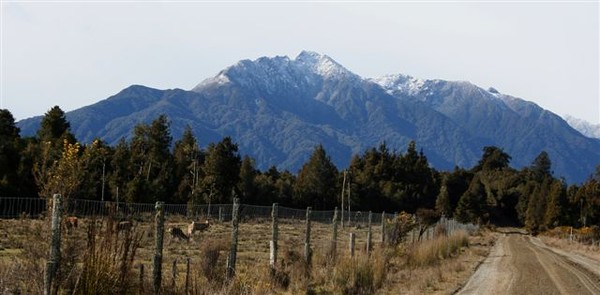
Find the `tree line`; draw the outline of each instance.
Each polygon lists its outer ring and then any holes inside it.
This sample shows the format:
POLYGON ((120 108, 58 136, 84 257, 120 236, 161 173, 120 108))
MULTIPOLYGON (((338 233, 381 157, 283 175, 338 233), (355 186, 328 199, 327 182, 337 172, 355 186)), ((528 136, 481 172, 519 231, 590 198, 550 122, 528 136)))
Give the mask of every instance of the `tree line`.
POLYGON ((567 185, 564 179, 553 177, 551 160, 546 152, 542 151, 529 166, 518 170, 510 166, 511 157, 500 148, 492 146, 484 147, 481 159, 474 167, 468 169, 457 167, 452 171, 438 171, 431 168, 424 152, 417 150, 416 142, 410 142, 405 152, 393 151, 384 143, 352 157, 348 168, 342 171, 335 166, 322 145, 316 146, 308 160, 297 173, 278 170, 274 165, 265 171, 258 170, 252 157, 240 155, 237 144, 228 136, 201 149, 190 127, 186 128, 181 138, 173 142, 168 118, 163 114, 149 124, 136 125, 130 140, 121 139, 117 145, 110 146, 99 138, 84 146, 78 143, 62 110, 57 105, 46 113, 35 136, 22 138, 11 113, 7 110, 0 110, 0 197, 33 196, 48 198, 56 192, 67 198, 103 200, 120 200, 128 202, 156 202, 199 204, 214 203, 230 203, 233 197, 238 197, 244 204, 269 205, 276 202, 283 206, 301 207, 310 206, 317 210, 328 210, 340 205, 343 196, 346 210, 350 205, 352 210, 418 213, 422 218, 453 217, 463 222, 490 223, 506 225, 523 225, 535 232, 561 225, 575 225, 598 224, 600 220, 600 164, 587 181, 579 185, 567 185))

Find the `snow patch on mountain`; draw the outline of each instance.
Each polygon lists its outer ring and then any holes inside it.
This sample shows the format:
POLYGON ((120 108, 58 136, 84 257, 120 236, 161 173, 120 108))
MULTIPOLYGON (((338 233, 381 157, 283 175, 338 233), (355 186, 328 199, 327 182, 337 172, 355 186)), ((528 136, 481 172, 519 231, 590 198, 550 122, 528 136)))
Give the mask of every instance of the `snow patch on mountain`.
POLYGON ((564 115, 563 117, 568 124, 579 132, 587 137, 600 139, 600 124, 593 124, 587 121, 568 115, 564 115))
POLYGON ((415 95, 421 92, 424 88, 426 80, 415 78, 411 76, 407 75, 399 74, 393 74, 389 75, 386 75, 382 77, 369 79, 373 82, 380 85, 385 89, 387 93, 392 95, 397 92, 403 93, 409 95, 415 95))

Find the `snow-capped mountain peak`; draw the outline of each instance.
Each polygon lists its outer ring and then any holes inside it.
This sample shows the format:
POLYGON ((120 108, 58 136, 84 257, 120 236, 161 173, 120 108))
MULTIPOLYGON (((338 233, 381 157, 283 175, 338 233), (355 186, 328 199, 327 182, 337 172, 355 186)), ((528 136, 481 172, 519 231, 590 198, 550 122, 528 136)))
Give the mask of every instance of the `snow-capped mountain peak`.
POLYGON ((563 117, 568 124, 576 130, 582 134, 590 138, 595 138, 600 139, 600 124, 593 124, 587 121, 568 115, 564 115, 563 117))
POLYGON ((296 57, 295 62, 299 67, 303 67, 308 69, 315 73, 324 77, 324 78, 347 77, 351 77, 355 75, 327 55, 321 54, 311 51, 303 51, 296 57))

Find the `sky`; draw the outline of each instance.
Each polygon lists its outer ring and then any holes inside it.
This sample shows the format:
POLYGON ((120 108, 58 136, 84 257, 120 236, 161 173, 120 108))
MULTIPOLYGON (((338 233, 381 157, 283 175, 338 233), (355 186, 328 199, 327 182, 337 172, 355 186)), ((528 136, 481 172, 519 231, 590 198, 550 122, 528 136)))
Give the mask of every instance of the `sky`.
POLYGON ((365 78, 400 73, 419 78, 469 81, 483 88, 494 87, 500 92, 529 100, 560 115, 568 114, 596 124, 600 123, 599 1, 562 2, 558 1, 528 2, 432 1, 423 2, 407 1, 294 1, 282 3, 274 1, 175 1, 167 2, 95 0, 86 2, 70 1, 1 1, 0 108, 8 109, 17 120, 43 114, 56 104, 67 112, 103 100, 134 84, 161 89, 191 89, 197 84, 242 59, 255 59, 262 56, 286 55, 293 58, 303 50, 315 51, 329 56, 353 72, 365 78))

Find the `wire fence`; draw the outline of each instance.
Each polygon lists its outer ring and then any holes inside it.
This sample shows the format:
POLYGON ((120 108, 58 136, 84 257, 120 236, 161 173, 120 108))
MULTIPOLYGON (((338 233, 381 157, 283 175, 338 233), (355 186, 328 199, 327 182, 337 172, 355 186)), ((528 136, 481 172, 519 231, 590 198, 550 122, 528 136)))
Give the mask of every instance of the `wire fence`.
MULTIPOLYGON (((65 210, 66 214, 81 217, 101 217, 115 214, 129 217, 136 220, 152 220, 156 204, 88 200, 82 199, 71 199, 64 201, 65 210)), ((227 221, 231 220, 232 204, 203 204, 199 205, 179 204, 164 204, 164 210, 166 217, 174 217, 178 216, 187 218, 198 219, 206 218, 227 221)), ((45 216, 49 200, 40 198, 0 198, 0 218, 17 218, 21 217, 38 218, 45 216)), ((239 215, 242 220, 270 219, 272 206, 262 206, 241 204, 239 215)), ((279 206, 278 213, 280 219, 289 220, 305 220, 306 210, 279 206)), ((368 212, 354 211, 344 211, 344 223, 353 223, 366 224, 368 220, 368 212)), ((334 210, 311 210, 311 220, 326 223, 331 223, 334 215, 334 210)), ((395 214, 387 213, 372 213, 372 223, 380 223, 383 218, 393 218, 395 214)), ((337 213, 341 217, 341 212, 337 213)))

